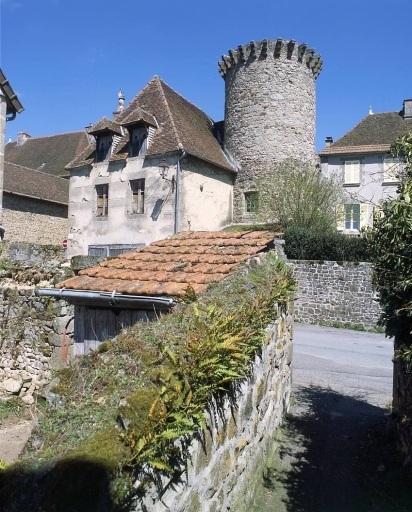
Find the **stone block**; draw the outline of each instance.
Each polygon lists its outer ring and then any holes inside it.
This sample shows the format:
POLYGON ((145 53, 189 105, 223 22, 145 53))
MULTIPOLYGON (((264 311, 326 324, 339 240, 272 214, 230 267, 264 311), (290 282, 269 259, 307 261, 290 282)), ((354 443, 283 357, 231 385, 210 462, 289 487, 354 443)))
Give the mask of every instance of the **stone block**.
POLYGON ((21 378, 9 378, 4 381, 3 380, 2 386, 5 391, 10 394, 18 394, 23 386, 23 382, 21 378))

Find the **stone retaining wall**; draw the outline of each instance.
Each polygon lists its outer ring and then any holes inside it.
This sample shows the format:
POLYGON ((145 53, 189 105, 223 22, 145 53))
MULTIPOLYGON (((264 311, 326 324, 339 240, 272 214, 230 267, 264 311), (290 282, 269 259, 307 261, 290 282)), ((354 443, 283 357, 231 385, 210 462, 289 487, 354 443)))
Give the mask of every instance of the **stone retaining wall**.
POLYGON ((70 270, 56 260, 48 260, 40 265, 17 262, 9 263, 6 269, 0 270, 1 285, 0 290, 0 397, 19 396, 28 405, 34 402, 33 394, 49 382, 52 377, 52 370, 66 364, 72 351, 74 308, 64 301, 46 297, 38 297, 35 292, 37 285, 52 286, 51 281, 43 281, 52 277, 64 274, 70 270))
MULTIPOLYGON (((293 322, 292 310, 280 310, 278 320, 268 330, 265 346, 260 356, 256 357, 249 380, 241 384, 232 397, 226 399, 220 404, 213 403, 208 414, 207 428, 202 439, 192 441, 189 451, 191 455, 184 484, 170 486, 159 500, 157 493, 146 497, 134 510, 138 511, 165 512, 221 512, 228 511, 245 512, 250 510, 257 479, 262 478, 262 466, 275 447, 275 434, 288 408, 291 389, 291 373, 293 322)), ((166 479, 163 483, 165 487, 169 483, 166 479)))
POLYGON ((295 303, 295 320, 307 323, 326 323, 359 324, 366 328, 371 328, 376 326, 380 313, 380 308, 376 298, 376 293, 372 284, 372 265, 368 263, 338 262, 328 261, 307 261, 287 260, 298 282, 298 291, 295 303))

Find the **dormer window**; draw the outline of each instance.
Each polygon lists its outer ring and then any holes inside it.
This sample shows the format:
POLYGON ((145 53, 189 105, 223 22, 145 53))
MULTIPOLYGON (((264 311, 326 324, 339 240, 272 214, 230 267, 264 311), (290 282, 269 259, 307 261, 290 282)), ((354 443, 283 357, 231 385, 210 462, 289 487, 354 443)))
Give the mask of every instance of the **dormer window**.
POLYGON ((146 153, 147 147, 147 143, 148 131, 146 126, 137 126, 130 129, 130 152, 129 150, 130 157, 142 156, 146 153))
POLYGON ((96 162, 103 162, 108 160, 110 156, 113 139, 113 135, 109 133, 105 133, 107 134, 98 135, 96 142, 96 162))

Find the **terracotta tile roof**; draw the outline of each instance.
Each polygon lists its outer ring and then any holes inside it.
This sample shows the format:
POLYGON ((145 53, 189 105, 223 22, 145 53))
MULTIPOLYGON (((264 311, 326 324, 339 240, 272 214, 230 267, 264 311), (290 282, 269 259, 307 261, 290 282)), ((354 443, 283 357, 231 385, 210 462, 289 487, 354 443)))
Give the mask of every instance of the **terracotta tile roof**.
POLYGON ((4 192, 60 204, 67 205, 69 194, 69 180, 50 175, 45 173, 7 162, 4 162, 4 192))
MULTIPOLYGON (((150 124, 157 127, 154 137, 146 153, 147 156, 160 155, 184 149, 188 154, 212 163, 227 170, 234 172, 235 170, 226 157, 219 143, 213 134, 214 128, 214 123, 205 113, 177 93, 159 78, 155 76, 132 100, 126 108, 114 118, 117 124, 128 125, 134 120, 144 120, 150 124)), ((81 155, 69 164, 69 169, 93 163, 95 145, 91 144, 81 155)), ((111 160, 127 157, 128 143, 128 132, 117 145, 116 152, 112 155, 111 160)))
POLYGON ((326 155, 348 153, 356 153, 384 152, 388 151, 392 143, 399 137, 412 130, 412 119, 407 118, 403 119, 402 113, 394 112, 388 112, 368 115, 356 126, 335 142, 329 146, 320 151, 319 155, 326 155))
POLYGON ((103 262, 96 266, 81 270, 77 276, 57 284, 56 288, 96 291, 113 291, 127 295, 156 295, 183 296, 190 286, 198 293, 203 292, 208 284, 219 281, 235 271, 238 265, 256 254, 267 250, 274 237, 273 233, 262 231, 252 231, 250 232, 184 232, 164 240, 155 242, 148 246, 103 262))
POLYGON ((78 131, 69 133, 40 137, 36 137, 28 138, 22 145, 18 146, 16 142, 7 143, 5 147, 5 160, 18 165, 41 171, 54 176, 69 177, 69 173, 64 167, 89 145, 88 137, 85 131, 78 131))

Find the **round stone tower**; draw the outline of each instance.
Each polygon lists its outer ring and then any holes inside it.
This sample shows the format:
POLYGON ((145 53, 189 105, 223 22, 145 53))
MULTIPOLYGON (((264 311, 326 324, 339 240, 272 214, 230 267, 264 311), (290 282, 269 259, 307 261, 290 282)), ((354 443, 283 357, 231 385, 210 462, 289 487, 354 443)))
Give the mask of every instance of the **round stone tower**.
POLYGON ((234 218, 236 222, 246 221, 252 216, 256 201, 253 197, 257 188, 257 182, 261 181, 268 169, 272 168, 275 162, 291 157, 302 160, 313 160, 315 153, 315 80, 319 74, 322 66, 321 57, 312 49, 308 49, 306 44, 300 44, 292 40, 276 39, 250 43, 229 51, 219 63, 220 73, 225 81, 225 117, 224 148, 228 156, 237 164, 239 169, 234 192, 234 218))

